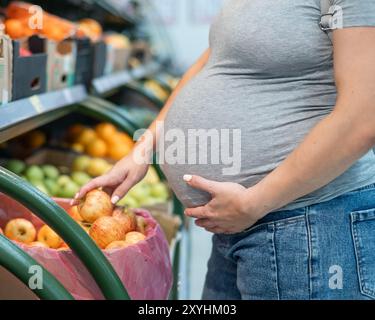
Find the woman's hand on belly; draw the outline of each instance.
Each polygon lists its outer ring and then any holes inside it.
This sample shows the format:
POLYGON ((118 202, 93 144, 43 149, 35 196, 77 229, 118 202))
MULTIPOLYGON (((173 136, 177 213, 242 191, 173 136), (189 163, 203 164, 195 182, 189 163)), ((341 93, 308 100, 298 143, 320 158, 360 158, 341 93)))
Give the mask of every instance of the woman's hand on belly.
POLYGON ((241 232, 247 229, 253 225, 264 216, 263 212, 256 202, 257 198, 255 192, 251 197, 251 189, 247 189, 240 184, 224 182, 217 182, 208 180, 198 176, 185 175, 184 180, 192 187, 210 193, 213 199, 204 206, 186 209, 185 214, 190 217, 196 218, 196 225, 205 229, 210 232, 218 234, 233 234, 241 232))

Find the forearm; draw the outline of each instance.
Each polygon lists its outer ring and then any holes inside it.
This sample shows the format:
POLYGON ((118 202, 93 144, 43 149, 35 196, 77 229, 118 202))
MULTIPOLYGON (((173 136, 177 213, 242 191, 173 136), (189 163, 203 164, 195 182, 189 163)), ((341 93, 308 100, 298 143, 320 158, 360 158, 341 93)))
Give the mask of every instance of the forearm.
POLYGON ((357 120, 353 120, 352 115, 344 110, 337 109, 340 111, 335 111, 316 126, 298 148, 276 169, 259 183, 255 187, 259 192, 256 193, 262 198, 258 200, 261 205, 260 215, 264 215, 270 212, 281 208, 291 202, 324 186, 342 174, 362 156, 368 152, 372 147, 374 143, 373 133, 366 129, 361 121, 365 121, 357 116, 357 120))

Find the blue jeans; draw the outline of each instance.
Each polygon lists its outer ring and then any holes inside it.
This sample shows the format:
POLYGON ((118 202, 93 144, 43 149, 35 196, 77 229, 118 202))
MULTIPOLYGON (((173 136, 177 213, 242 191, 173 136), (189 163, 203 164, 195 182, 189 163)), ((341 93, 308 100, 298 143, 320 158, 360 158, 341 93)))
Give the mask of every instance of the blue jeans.
POLYGON ((371 185, 348 193, 330 201, 291 211, 282 211, 271 213, 251 228, 239 234, 231 235, 214 235, 212 256, 209 261, 203 299, 208 300, 237 300, 241 299, 252 300, 264 299, 271 300, 307 300, 314 299, 323 300, 328 299, 343 300, 348 299, 359 300, 375 299, 375 185, 371 185))

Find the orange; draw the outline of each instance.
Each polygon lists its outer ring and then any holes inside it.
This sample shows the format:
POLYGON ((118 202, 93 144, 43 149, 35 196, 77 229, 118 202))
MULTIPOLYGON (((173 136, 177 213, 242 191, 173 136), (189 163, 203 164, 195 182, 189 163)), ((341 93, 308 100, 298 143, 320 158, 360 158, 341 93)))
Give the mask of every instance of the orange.
POLYGON ((107 154, 107 149, 108 151, 107 145, 104 140, 98 139, 94 139, 93 141, 86 145, 86 146, 85 150, 87 154, 93 157, 105 157, 107 154))
POLYGON ((115 126, 109 123, 102 123, 98 125, 97 125, 95 129, 97 135, 102 139, 106 141, 110 141, 117 133, 117 130, 115 126))
POLYGON ((76 124, 68 128, 67 136, 69 140, 69 141, 73 141, 78 138, 80 134, 84 131, 85 128, 86 127, 80 124, 76 124))
POLYGON ((85 146, 86 146, 90 143, 97 138, 96 132, 93 129, 85 128, 81 133, 78 138, 76 142, 85 146))
POLYGON ((25 36, 25 27, 23 22, 19 20, 15 19, 9 19, 5 21, 5 25, 6 33, 13 39, 17 39, 21 38, 25 36))
POLYGON ((76 143, 72 145, 71 148, 75 151, 79 153, 83 153, 85 149, 85 148, 82 144, 76 143))
POLYGON ((128 145, 120 143, 114 143, 109 146, 108 155, 110 158, 116 161, 120 160, 126 156, 132 151, 133 147, 133 146, 128 145))
POLYGON ((28 134, 27 133, 26 139, 27 145, 31 148, 38 148, 42 146, 46 143, 46 136, 43 132, 36 130, 38 131, 33 131, 28 134))
POLYGON ((125 133, 121 132, 118 132, 115 136, 116 142, 114 143, 120 143, 131 146, 134 146, 135 143, 131 137, 125 133))

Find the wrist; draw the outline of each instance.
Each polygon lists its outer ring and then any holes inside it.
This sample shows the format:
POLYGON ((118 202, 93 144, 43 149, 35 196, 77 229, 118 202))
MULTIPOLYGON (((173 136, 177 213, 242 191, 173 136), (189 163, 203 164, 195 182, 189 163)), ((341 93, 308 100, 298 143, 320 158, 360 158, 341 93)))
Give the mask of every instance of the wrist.
POLYGON ((262 184, 258 182, 258 184, 250 188, 245 191, 245 195, 242 199, 242 207, 245 212, 249 213, 257 220, 264 218, 267 214, 271 212, 275 209, 272 205, 268 196, 267 192, 262 184))

